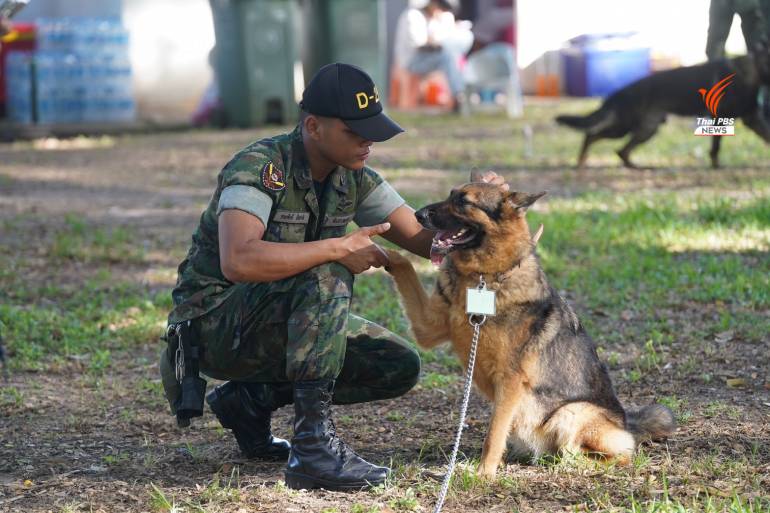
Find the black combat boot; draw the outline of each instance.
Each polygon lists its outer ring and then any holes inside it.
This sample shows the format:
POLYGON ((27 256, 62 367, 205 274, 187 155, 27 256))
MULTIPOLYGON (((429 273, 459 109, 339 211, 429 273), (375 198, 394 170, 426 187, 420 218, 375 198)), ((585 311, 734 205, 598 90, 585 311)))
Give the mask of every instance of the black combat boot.
POLYGON ((285 440, 271 435, 271 413, 282 406, 292 403, 292 383, 250 383, 230 381, 213 389, 206 397, 207 402, 223 426, 232 430, 243 456, 248 458, 284 460, 289 456, 290 444, 285 440))
POLYGON ((285 474, 286 485, 293 489, 306 489, 321 488, 329 490, 358 490, 383 483, 389 473, 389 469, 368 463, 350 449, 346 445, 336 434, 334 424, 330 417, 330 409, 332 400, 333 380, 294 382, 294 402, 295 412, 294 433, 291 450, 285 474))

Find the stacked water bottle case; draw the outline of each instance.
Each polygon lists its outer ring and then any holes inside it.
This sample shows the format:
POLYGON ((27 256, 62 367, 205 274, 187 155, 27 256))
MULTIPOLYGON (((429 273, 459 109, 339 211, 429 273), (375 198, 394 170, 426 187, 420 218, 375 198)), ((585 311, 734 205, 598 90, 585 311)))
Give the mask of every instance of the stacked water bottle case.
POLYGON ((127 122, 135 119, 135 108, 131 84, 131 71, 128 53, 128 33, 117 19, 71 18, 37 20, 37 50, 33 52, 13 52, 8 55, 6 66, 8 110, 10 119, 24 123, 36 122, 42 124, 90 122, 127 122))

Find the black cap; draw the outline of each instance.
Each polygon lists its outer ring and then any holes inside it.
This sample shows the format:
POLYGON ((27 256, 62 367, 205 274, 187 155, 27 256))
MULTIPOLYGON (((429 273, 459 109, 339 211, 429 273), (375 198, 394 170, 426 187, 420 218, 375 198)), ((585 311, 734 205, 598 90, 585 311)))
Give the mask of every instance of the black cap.
POLYGON ((384 113, 377 88, 369 75, 361 69, 350 64, 334 63, 323 66, 313 77, 303 93, 300 106, 305 112, 321 116, 339 118, 354 132, 365 139, 376 142, 388 140, 404 130, 384 113))

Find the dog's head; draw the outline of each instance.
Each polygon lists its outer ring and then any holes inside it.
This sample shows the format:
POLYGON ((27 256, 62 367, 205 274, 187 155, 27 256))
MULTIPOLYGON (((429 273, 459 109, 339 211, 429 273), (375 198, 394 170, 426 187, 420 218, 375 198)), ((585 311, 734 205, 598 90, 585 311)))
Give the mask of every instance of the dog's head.
POLYGON ((487 272, 509 265, 531 252, 533 242, 524 216, 529 207, 547 192, 533 194, 505 190, 502 186, 479 182, 472 182, 452 190, 447 200, 426 206, 415 213, 417 219, 423 227, 436 232, 431 249, 431 261, 439 265, 447 254, 456 252, 455 259, 473 260, 487 272))

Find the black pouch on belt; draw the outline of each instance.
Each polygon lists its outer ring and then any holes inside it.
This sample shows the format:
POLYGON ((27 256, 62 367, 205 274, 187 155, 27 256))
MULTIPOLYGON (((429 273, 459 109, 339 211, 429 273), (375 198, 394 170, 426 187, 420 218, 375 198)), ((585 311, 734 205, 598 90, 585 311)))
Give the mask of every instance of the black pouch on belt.
POLYGON ((180 391, 174 403, 178 426, 183 427, 190 426, 190 418, 202 416, 206 389, 206 381, 199 376, 199 367, 200 347, 196 335, 192 330, 190 321, 186 321, 175 326, 174 332, 169 334, 169 354, 174 354, 174 360, 176 379, 180 386, 180 391))

